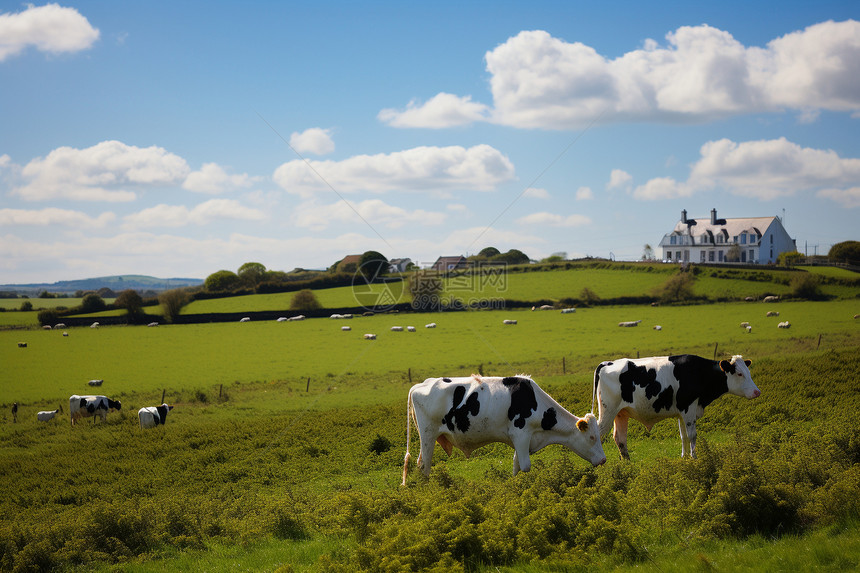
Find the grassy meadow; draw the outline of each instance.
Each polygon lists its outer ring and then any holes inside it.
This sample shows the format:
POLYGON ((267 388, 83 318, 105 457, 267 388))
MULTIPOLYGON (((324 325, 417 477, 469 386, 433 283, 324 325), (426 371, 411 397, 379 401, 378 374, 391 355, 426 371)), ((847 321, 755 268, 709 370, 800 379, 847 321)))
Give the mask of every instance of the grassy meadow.
MULTIPOLYGON (((67 334, 35 328, 36 312, 0 311, 0 384, 4 390, 0 426, 0 571, 527 571, 841 571, 860 568, 860 423, 855 420, 860 403, 860 297, 849 276, 832 275, 821 290, 837 299, 824 302, 734 302, 680 306, 597 306, 572 312, 518 310, 384 314, 347 320, 311 319, 304 321, 67 328, 67 334), (594 367, 605 359, 679 353, 752 358, 751 373, 764 394, 754 401, 727 395, 709 406, 699 424, 699 460, 681 460, 677 423, 663 420, 649 432, 634 422, 629 431, 630 462, 620 461, 612 437, 603 438, 608 464, 597 469, 562 448, 551 447, 533 455, 533 471, 511 478, 512 449, 498 443, 476 451, 468 461, 457 451, 450 459, 437 447, 430 480, 421 479, 413 463, 406 488, 399 486, 405 445, 405 401, 409 385, 431 376, 528 374, 575 415, 590 411, 594 367), (69 427, 68 396, 93 392, 87 380, 104 379, 100 392, 123 402, 107 423, 69 427), (162 394, 174 407, 165 426, 144 432, 138 428, 137 408, 159 404, 162 394), (35 412, 63 407, 64 413, 48 424, 36 421, 35 412), (642 320, 637 328, 618 328, 619 321, 642 320), (11 401, 19 402, 18 421, 11 420, 11 401), (411 326, 417 332, 392 332, 391 326, 411 326)), ((503 288, 507 300, 556 300, 576 296, 586 286, 603 298, 646 295, 675 271, 655 264, 652 270, 575 269, 511 273, 504 284, 475 284, 456 277, 446 284, 449 296, 493 296, 489 288, 503 288)), ((700 272, 695 293, 714 299, 789 292, 784 270, 749 276, 700 272)), ((194 313, 288 309, 293 292, 193 302, 184 311, 194 313)), ((315 292, 325 307, 355 306, 352 289, 328 289, 315 292)))

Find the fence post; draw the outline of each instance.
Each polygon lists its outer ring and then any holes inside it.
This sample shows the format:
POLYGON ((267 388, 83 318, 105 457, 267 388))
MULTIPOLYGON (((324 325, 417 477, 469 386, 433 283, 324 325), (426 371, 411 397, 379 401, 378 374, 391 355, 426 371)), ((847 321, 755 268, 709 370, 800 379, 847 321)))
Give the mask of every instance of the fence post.
POLYGON ((223 388, 223 383, 219 385, 219 400, 222 398, 223 388))
POLYGON ((562 358, 562 364, 563 374, 566 374, 566 361, 564 355, 562 358))
POLYGON ((715 342, 714 355, 713 359, 716 360, 718 345, 718 341, 716 344, 715 342))
POLYGON ((411 386, 412 383, 412 379, 411 370, 411 366, 408 370, 408 379, 411 386))
POLYGON ((161 400, 161 404, 164 404, 165 395, 166 391, 166 389, 163 389, 161 400))
POLYGON ((311 378, 309 377, 308 376, 306 388, 306 392, 309 392, 309 387, 311 378))
POLYGON ((820 345, 822 336, 822 334, 819 334, 817 346, 817 350, 820 349, 820 345))

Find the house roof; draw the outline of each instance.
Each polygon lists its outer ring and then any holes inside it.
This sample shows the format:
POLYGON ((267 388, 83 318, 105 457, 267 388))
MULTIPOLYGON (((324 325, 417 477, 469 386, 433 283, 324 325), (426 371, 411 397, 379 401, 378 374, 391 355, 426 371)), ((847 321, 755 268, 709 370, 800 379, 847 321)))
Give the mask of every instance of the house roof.
POLYGON ((767 230, 777 217, 761 217, 716 219, 715 223, 711 224, 711 218, 707 217, 695 219, 687 218, 686 223, 679 219, 672 233, 678 235, 687 235, 695 237, 706 235, 710 237, 720 234, 727 238, 736 236, 744 232, 755 233, 760 236, 767 230))

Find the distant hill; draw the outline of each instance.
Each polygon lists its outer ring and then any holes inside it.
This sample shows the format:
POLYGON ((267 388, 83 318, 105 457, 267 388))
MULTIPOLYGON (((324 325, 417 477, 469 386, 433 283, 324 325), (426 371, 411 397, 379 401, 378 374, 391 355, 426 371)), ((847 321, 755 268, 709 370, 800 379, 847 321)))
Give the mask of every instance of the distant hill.
POLYGON ((117 292, 128 289, 162 291, 180 287, 197 286, 203 284, 203 279, 189 278, 160 278, 142 275, 116 275, 111 276, 46 283, 0 285, 0 291, 9 292, 16 292, 20 294, 37 294, 46 290, 51 293, 73 293, 80 290, 84 291, 101 289, 106 287, 117 292))

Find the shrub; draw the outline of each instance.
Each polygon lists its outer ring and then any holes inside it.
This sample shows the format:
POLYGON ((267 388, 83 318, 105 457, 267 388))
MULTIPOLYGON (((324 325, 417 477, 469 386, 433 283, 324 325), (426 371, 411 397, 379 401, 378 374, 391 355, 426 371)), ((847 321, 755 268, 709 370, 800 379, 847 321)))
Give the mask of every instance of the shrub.
POLYGON ((107 306, 102 298, 98 294, 90 293, 83 298, 80 308, 81 313, 85 314, 99 312, 105 310, 107 306))
POLYGON ((820 299, 822 295, 820 288, 820 282, 818 276, 808 273, 801 273, 791 279, 790 284, 792 297, 811 300, 820 299))
POLYGON ((584 305, 589 306, 595 305, 600 303, 601 297, 588 287, 583 287, 579 295, 580 299, 584 305))
POLYGON ((182 307, 189 303, 191 298, 188 292, 182 289, 173 289, 161 293, 158 297, 159 302, 162 306, 163 310, 163 314, 168 323, 173 323, 181 313, 182 307))
POLYGON ((313 291, 309 289, 303 289, 295 294, 291 300, 290 309, 293 310, 315 310, 321 308, 321 305, 317 299, 313 291))
POLYGON ((672 276, 661 286, 656 289, 655 294, 662 302, 682 302, 694 299, 693 290, 693 286, 695 282, 695 278, 692 274, 685 272, 680 272, 672 276))
POLYGON ((29 300, 25 300, 27 301, 22 302, 20 309, 20 310, 24 312, 31 311, 33 310, 33 306, 32 304, 29 300))

